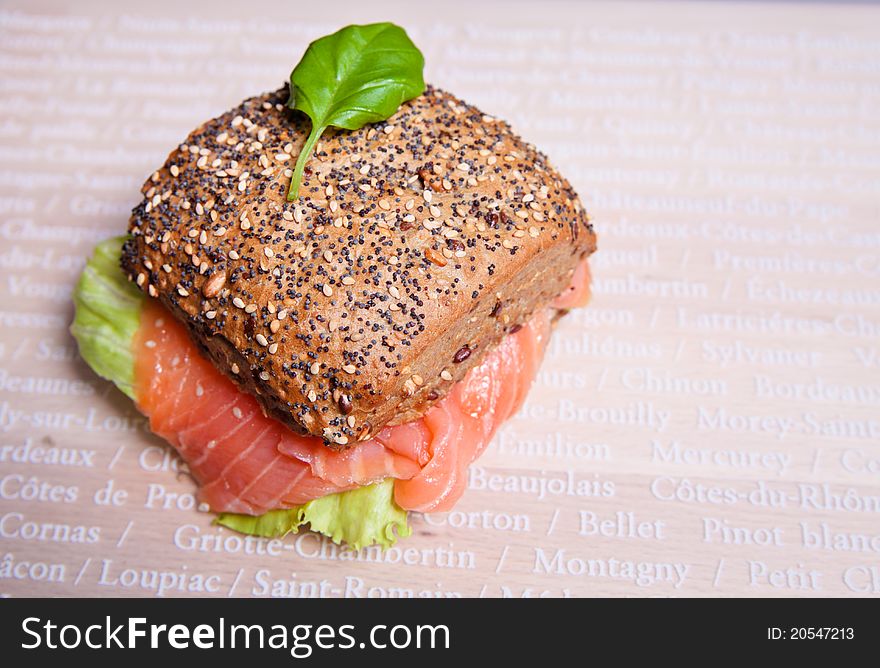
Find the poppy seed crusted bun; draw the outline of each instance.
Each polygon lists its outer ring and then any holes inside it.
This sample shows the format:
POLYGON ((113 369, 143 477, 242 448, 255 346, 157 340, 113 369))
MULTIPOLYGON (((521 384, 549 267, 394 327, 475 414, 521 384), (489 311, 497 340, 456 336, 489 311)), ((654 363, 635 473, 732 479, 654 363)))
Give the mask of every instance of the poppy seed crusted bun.
POLYGON ((534 148, 515 135, 508 125, 432 86, 421 96, 404 104, 390 120, 354 131, 327 131, 307 165, 297 201, 286 201, 291 171, 311 124, 302 114, 286 109, 288 87, 250 100, 195 130, 143 187, 144 200, 134 209, 121 264, 133 282, 172 311, 218 368, 258 399, 267 412, 297 431, 322 437, 332 447, 347 447, 389 426, 418 418, 512 329, 564 291, 580 261, 595 249, 595 237, 586 213, 568 182, 534 148))

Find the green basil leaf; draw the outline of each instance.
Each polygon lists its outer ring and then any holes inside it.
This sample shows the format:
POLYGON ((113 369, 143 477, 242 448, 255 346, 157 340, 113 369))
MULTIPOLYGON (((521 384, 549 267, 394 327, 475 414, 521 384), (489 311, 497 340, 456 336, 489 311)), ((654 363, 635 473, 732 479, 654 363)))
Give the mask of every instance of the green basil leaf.
POLYGON ((322 133, 330 126, 354 131, 369 123, 385 120, 395 113, 402 103, 423 94, 425 87, 423 75, 424 57, 401 27, 386 22, 364 25, 352 25, 312 42, 291 74, 289 107, 304 112, 312 120, 312 129, 299 155, 288 193, 289 202, 297 198, 304 167, 322 133))

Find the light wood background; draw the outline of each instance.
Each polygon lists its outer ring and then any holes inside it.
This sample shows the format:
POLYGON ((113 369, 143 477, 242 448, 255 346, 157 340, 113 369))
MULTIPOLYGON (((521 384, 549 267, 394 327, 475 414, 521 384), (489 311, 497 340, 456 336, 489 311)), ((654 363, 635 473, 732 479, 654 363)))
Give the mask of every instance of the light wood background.
POLYGON ((0 593, 11 595, 165 596, 204 592, 214 595, 711 596, 880 595, 880 19, 877 8, 822 5, 559 3, 335 3, 296 10, 293 3, 238 4, 150 2, 123 11, 117 3, 57 3, 11 0, 0 5, 0 536, 0 593), (469 490, 454 514, 413 518, 415 535, 378 560, 373 552, 356 559, 311 536, 246 544, 193 508, 191 484, 124 397, 89 373, 68 335, 71 287, 94 241, 123 231, 143 180, 192 127, 249 96, 282 84, 309 41, 348 23, 388 19, 404 25, 425 53, 429 80, 502 117, 549 154, 577 187, 599 230, 594 304, 563 321, 528 402, 474 469, 469 490))

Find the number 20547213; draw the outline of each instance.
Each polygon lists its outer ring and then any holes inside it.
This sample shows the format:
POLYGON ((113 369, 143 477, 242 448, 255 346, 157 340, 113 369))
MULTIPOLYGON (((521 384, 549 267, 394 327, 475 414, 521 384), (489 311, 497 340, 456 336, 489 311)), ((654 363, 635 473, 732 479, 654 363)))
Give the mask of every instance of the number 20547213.
POLYGON ((767 630, 767 638, 770 640, 850 640, 854 639, 854 628, 850 627, 789 627, 785 628, 775 627, 769 627, 767 630))

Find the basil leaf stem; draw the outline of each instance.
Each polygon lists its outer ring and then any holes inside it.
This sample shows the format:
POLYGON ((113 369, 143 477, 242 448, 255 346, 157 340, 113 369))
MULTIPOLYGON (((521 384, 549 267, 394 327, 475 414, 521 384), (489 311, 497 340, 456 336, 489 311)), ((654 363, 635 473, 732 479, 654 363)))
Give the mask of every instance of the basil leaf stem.
POLYGON ((297 199, 303 173, 305 165, 312 153, 315 146, 326 128, 326 126, 318 126, 313 123, 312 129, 305 143, 297 160, 287 196, 288 201, 293 201, 297 199))

